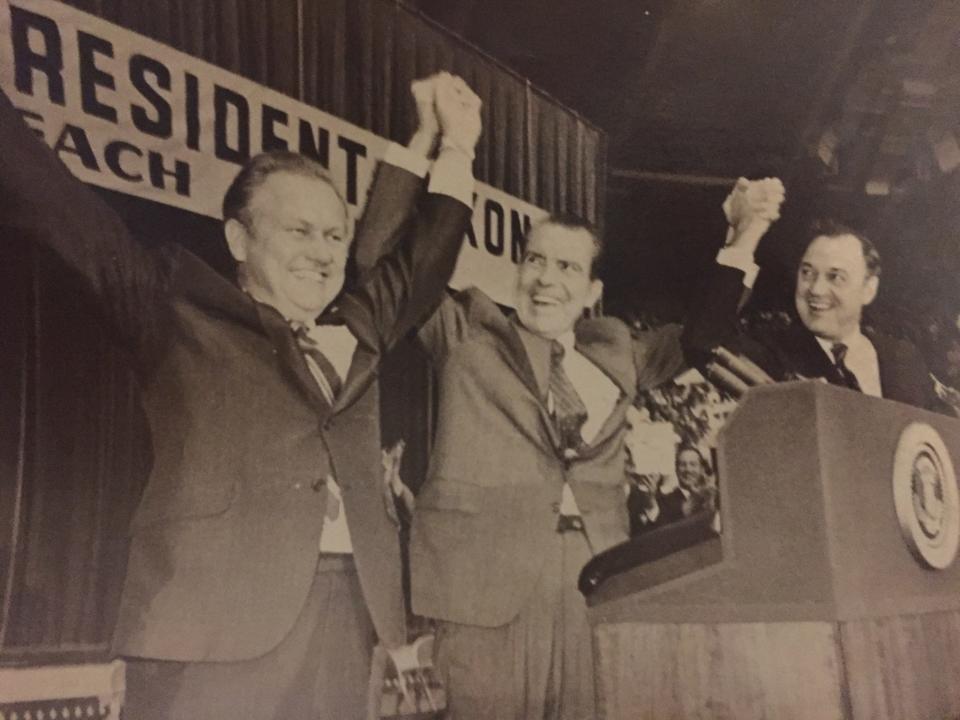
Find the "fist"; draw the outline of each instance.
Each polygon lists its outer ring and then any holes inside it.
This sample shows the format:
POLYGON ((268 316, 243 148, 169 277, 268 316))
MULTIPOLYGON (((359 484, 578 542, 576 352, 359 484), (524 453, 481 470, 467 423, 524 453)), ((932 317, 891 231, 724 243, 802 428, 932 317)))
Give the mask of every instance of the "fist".
POLYGON ((734 227, 742 227, 757 221, 771 223, 780 217, 780 208, 785 198, 785 189, 779 178, 767 178, 752 181, 740 178, 723 204, 723 208, 729 224, 734 227))
POLYGON ((443 138, 443 143, 451 145, 463 151, 472 157, 482 129, 480 113, 482 103, 479 98, 461 78, 444 73, 438 76, 434 86, 436 111, 443 138))
POLYGON ((435 106, 436 84, 441 74, 437 74, 424 78, 416 80, 411 83, 411 94, 414 101, 418 119, 418 131, 429 133, 435 136, 439 131, 439 123, 435 106))

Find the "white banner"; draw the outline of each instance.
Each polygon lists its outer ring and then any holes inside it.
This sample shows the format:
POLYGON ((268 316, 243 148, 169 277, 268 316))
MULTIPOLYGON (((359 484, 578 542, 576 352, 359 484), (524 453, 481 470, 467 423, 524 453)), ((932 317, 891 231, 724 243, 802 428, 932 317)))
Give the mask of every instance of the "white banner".
MULTIPOLYGON (((359 214, 376 161, 386 150, 387 140, 343 120, 143 36, 53 0, 0 0, 0 84, 27 121, 78 178, 90 183, 219 219, 222 196, 244 160, 265 149, 285 148, 311 155, 327 166, 355 215, 359 214)), ((546 213, 537 207, 478 182, 471 231, 465 239, 451 286, 457 289, 476 284, 501 304, 513 305, 514 264, 519 260, 524 229, 546 213)))

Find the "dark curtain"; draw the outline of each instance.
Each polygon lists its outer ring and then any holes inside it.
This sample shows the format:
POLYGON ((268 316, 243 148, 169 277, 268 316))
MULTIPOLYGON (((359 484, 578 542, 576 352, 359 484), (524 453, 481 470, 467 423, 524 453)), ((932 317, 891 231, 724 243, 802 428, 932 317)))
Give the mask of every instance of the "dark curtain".
MULTIPOLYGON (((138 401, 136 378, 124 353, 114 342, 95 301, 56 260, 5 233, 0 248, 0 549, 0 662, 60 662, 72 656, 106 658, 126 559, 128 523, 150 468, 149 437, 138 401)), ((484 132, 474 169, 478 179, 550 211, 577 212, 596 224, 602 220, 605 138, 597 129, 485 55, 398 2, 374 0, 68 0, 70 4, 348 120, 381 135, 405 143, 416 121, 408 97, 411 80, 442 69, 462 75, 484 100, 484 132)), ((403 477, 416 490, 425 476, 429 452, 433 384, 428 366, 412 341, 392 352, 382 372, 383 443, 407 440, 403 477)), ((135 198, 103 192, 141 241, 150 244, 168 238, 190 238, 190 248, 219 268, 226 263, 217 223, 135 198)))
POLYGON ((5 233, 0 252, 0 305, 3 309, 0 411, 3 421, 0 448, 3 477, 0 490, 3 535, 0 540, 4 573, 2 638, 3 657, 24 660, 67 655, 96 656, 104 652, 112 630, 126 559, 126 535, 128 520, 146 477, 150 451, 133 375, 124 352, 116 347, 95 303, 78 280, 47 253, 5 233))

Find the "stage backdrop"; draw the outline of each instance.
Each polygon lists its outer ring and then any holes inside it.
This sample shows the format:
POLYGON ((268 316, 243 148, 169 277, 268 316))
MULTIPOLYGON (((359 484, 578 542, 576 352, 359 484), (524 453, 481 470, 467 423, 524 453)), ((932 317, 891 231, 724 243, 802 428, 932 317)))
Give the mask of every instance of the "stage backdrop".
MULTIPOLYGON (((145 244, 180 241, 227 274, 232 268, 220 235, 219 204, 228 181, 247 157, 263 149, 285 147, 314 155, 329 168, 355 215, 360 213, 374 166, 389 139, 406 141, 416 121, 408 97, 410 80, 442 69, 461 74, 484 100, 484 132, 475 166, 478 183, 471 231, 466 238, 451 286, 479 285, 502 304, 510 304, 512 274, 526 226, 547 211, 575 212, 596 223, 602 216, 603 134, 496 63, 397 3, 380 0, 305 0, 283 3, 247 0, 105 1, 0 0, 0 84, 31 126, 79 178, 97 187, 145 244)), ((5 238, 0 249, 0 297, 3 338, 0 355, 0 659, 54 661, 69 653, 102 656, 109 640, 126 553, 125 528, 149 469, 149 445, 133 376, 123 352, 112 343, 96 303, 55 258, 15 237, 5 238)), ((430 377, 422 360, 410 344, 397 350, 384 370, 384 442, 405 438, 404 475, 412 486, 420 484, 429 450, 430 377)))

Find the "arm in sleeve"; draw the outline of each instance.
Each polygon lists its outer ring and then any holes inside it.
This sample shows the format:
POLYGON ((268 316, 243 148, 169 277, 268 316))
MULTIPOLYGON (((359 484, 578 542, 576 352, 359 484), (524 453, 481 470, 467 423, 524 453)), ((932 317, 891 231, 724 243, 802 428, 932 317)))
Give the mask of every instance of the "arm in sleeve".
POLYGON ((378 167, 369 191, 366 206, 357 226, 354 245, 354 256, 359 280, 361 284, 381 258, 392 250, 393 246, 402 234, 402 228, 410 222, 419 198, 423 191, 425 178, 429 164, 428 160, 395 143, 391 143, 378 167))
MULTIPOLYGON (((399 238, 391 238, 387 242, 393 249, 383 257, 352 297, 364 308, 384 347, 389 348, 414 327, 423 322, 440 303, 454 269, 462 241, 472 214, 471 208, 461 200, 471 195, 473 178, 465 160, 462 168, 457 168, 458 159, 451 157, 448 162, 459 186, 458 196, 444 188, 436 189, 432 178, 430 192, 423 195, 410 222, 395 228, 399 238)), ((434 166, 435 170, 449 153, 442 153, 434 166)))
POLYGON ((680 339, 682 329, 679 325, 671 324, 654 330, 641 332, 633 338, 633 355, 637 378, 637 390, 645 390, 664 384, 685 370, 686 365, 680 339))
POLYGON ((740 310, 748 298, 750 289, 747 283, 750 274, 755 275, 755 271, 744 270, 742 266, 722 263, 720 256, 703 293, 697 299, 687 316, 680 340, 687 363, 701 369, 709 362, 713 350, 720 346, 727 346, 736 340, 740 332, 738 320, 740 310))
POLYGON ((26 125, 6 95, 0 91, 0 224, 30 240, 50 247, 65 263, 82 276, 102 302, 109 316, 123 335, 130 340, 140 340, 145 314, 153 311, 160 287, 160 272, 157 260, 131 237, 120 217, 94 192, 73 176, 59 160, 26 125))

